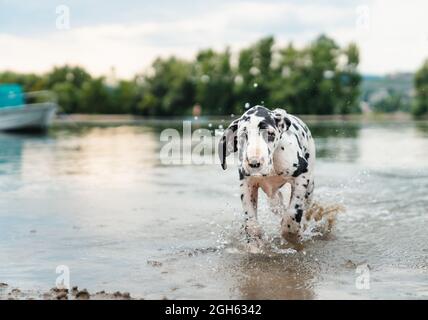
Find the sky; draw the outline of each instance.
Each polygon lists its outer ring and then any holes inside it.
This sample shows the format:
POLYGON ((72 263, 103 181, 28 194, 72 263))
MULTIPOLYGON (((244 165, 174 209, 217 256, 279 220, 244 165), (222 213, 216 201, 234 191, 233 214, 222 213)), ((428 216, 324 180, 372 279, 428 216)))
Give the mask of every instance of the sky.
POLYGON ((223 50, 228 46, 235 52, 265 36, 274 35, 278 47, 292 42, 297 46, 304 46, 321 34, 326 34, 334 39, 342 46, 355 41, 360 49, 361 60, 359 69, 363 74, 378 75, 399 72, 414 72, 428 56, 428 0, 347 0, 312 1, 302 0, 206 0, 202 1, 176 0, 128 0, 112 1, 90 0, 59 1, 55 0, 0 0, 0 71, 9 70, 20 72, 46 72, 54 66, 65 64, 81 65, 94 75, 109 75, 113 67, 118 78, 130 78, 137 73, 145 72, 156 57, 165 57, 173 55, 190 60, 198 50, 208 48, 223 50))

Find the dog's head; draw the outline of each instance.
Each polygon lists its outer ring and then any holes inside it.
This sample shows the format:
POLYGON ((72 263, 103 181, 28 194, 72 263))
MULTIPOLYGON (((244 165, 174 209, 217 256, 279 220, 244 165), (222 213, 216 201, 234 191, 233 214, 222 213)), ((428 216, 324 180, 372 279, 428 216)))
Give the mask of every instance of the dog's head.
POLYGON ((271 111, 264 107, 260 106, 255 106, 247 111, 239 118, 233 121, 225 131, 219 143, 219 155, 223 169, 226 169, 226 158, 230 153, 238 151, 240 166, 246 175, 267 175, 272 171, 273 163, 273 155, 282 133, 289 128, 290 124, 286 111, 282 109, 276 109, 271 111))

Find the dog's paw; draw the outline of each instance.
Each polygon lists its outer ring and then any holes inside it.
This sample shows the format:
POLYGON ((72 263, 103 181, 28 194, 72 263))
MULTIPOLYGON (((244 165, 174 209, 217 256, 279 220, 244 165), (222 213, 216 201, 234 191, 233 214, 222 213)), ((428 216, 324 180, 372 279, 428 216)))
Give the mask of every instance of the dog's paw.
POLYGON ((297 243, 301 241, 300 230, 300 224, 294 220, 293 220, 291 216, 285 216, 282 218, 281 225, 281 236, 286 240, 289 242, 293 243, 297 243))
POLYGON ((245 247, 245 251, 254 254, 259 254, 264 252, 265 244, 262 237, 254 237, 247 235, 247 237, 245 247))
POLYGON ((263 232, 260 226, 256 220, 248 220, 244 226, 244 230, 248 237, 255 239, 262 239, 263 235, 263 232))
POLYGON ((245 238, 245 251, 252 253, 262 253, 264 248, 265 244, 263 240, 263 232, 260 226, 257 221, 253 220, 251 220, 246 222, 243 226, 243 227, 242 231, 245 238))
POLYGON ((263 249, 263 245, 257 242, 250 241, 250 242, 246 244, 246 248, 245 248, 248 253, 255 254, 260 254, 264 252, 263 249))

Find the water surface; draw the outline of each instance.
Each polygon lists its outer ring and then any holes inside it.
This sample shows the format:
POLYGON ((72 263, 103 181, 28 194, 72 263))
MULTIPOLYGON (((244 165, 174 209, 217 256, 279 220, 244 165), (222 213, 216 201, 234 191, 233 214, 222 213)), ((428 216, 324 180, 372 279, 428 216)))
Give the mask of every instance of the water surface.
MULTIPOLYGON (((272 242, 272 250, 265 254, 253 255, 240 250, 239 235, 240 215, 239 186, 236 168, 232 166, 225 172, 217 165, 163 165, 159 159, 159 132, 167 125, 75 126, 53 128, 47 135, 0 134, 0 281, 28 291, 47 290, 55 285, 57 265, 65 265, 70 268, 71 284, 91 290, 128 291, 135 297, 182 299, 246 298, 295 299, 428 298, 428 124, 423 122, 362 123, 358 122, 310 122, 310 127, 316 139, 318 158, 316 166, 316 197, 320 202, 344 204, 346 212, 339 215, 333 233, 327 237, 307 242, 301 250, 275 250, 279 232, 279 219, 270 213, 263 199, 260 210, 260 220, 272 242), (358 289, 359 265, 369 270, 370 289, 358 289)), ((208 128, 207 122, 200 127, 208 128)))

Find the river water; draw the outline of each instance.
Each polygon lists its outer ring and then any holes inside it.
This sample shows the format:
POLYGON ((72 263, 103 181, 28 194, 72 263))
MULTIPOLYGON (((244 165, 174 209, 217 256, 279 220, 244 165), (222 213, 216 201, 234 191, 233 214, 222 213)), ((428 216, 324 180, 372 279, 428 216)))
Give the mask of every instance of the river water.
MULTIPOLYGON (((240 298, 299 299, 428 298, 428 122, 379 122, 311 121, 308 125, 316 139, 317 151, 315 199, 322 203, 341 204, 347 209, 338 215, 332 234, 309 241, 297 249, 283 249, 279 244, 279 219, 270 212, 262 196, 259 219, 273 247, 262 254, 250 254, 241 248, 239 239, 240 213, 239 187, 237 169, 232 165, 224 172, 218 164, 167 165, 161 162, 159 156, 161 145, 159 134, 168 124, 57 126, 44 135, 0 134, 0 281, 30 293, 41 292, 55 286, 57 266, 67 266, 71 284, 90 290, 129 291, 132 296, 141 298, 198 299, 240 298)), ((214 128, 206 122, 195 122, 196 127, 214 128)))

